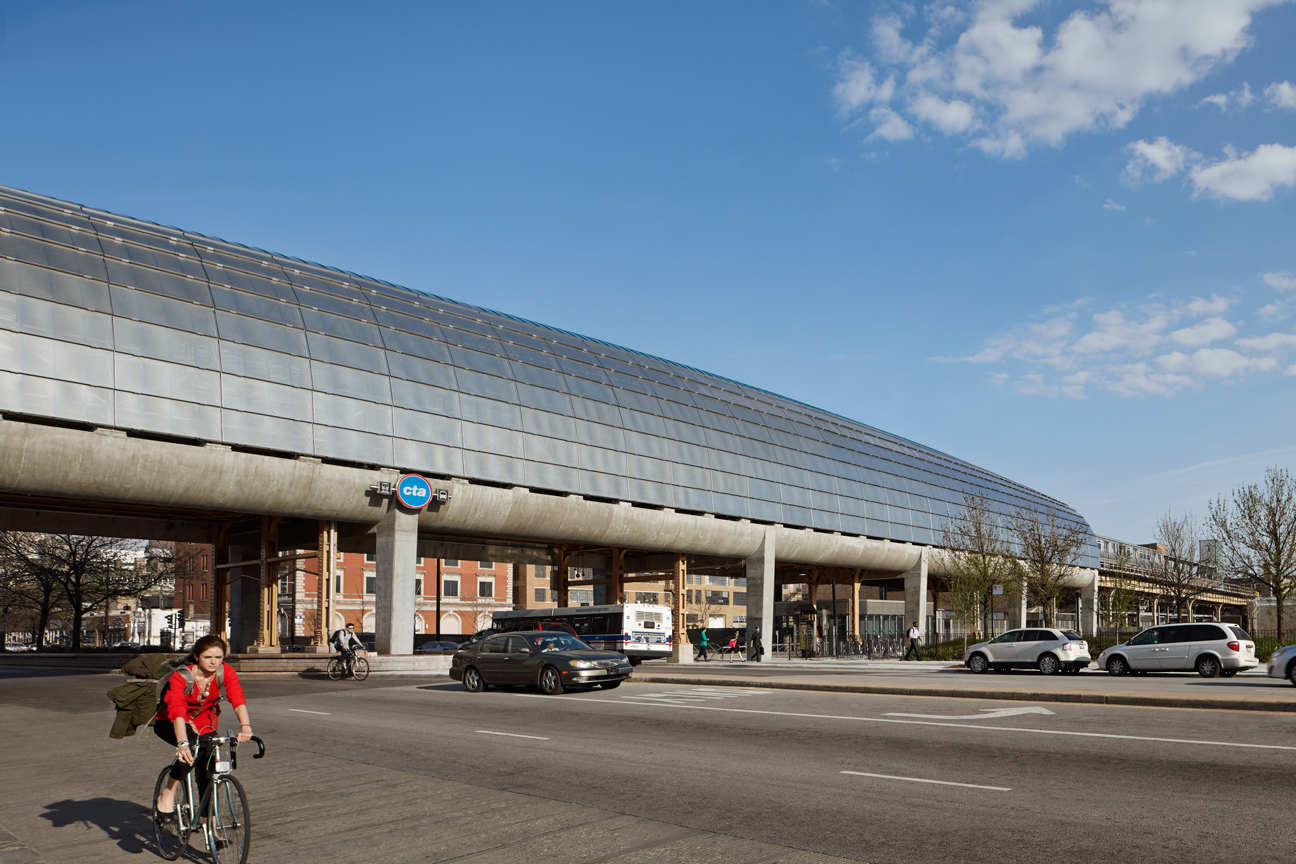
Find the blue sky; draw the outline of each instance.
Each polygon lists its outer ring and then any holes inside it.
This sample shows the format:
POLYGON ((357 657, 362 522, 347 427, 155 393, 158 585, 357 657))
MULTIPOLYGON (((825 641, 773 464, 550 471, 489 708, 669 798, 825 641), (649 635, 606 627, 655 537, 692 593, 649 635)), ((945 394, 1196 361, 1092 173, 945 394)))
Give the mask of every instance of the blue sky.
POLYGON ((964 458, 1072 504, 1102 533, 1144 543, 1166 509, 1205 515, 1207 501, 1296 458, 1296 3, 1261 0, 928 3, 732 2, 578 3, 5 3, 0 4, 0 183, 318 261, 613 341, 797 398, 964 458))

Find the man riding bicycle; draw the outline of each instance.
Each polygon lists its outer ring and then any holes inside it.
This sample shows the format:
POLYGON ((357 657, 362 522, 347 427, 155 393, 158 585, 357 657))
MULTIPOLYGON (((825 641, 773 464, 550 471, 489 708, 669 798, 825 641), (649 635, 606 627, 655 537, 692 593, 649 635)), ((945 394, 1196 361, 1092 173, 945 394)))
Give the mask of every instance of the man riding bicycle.
POLYGON ((359 640, 354 631, 354 624, 348 623, 345 629, 336 630, 329 641, 341 652, 340 659, 349 666, 353 661, 356 649, 365 649, 363 643, 359 640))

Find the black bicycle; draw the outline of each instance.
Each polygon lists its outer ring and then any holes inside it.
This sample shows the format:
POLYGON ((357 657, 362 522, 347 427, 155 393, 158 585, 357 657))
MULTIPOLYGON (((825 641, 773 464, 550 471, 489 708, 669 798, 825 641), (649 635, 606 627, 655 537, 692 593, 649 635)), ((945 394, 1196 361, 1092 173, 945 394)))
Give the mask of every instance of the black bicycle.
POLYGON ((354 652, 348 652, 340 656, 332 658, 327 668, 328 677, 332 680, 339 680, 346 677, 351 677, 358 681, 364 681, 368 676, 370 671, 367 659, 358 655, 354 652))
MULTIPOLYGON (((195 771, 191 770, 176 790, 174 814, 163 814, 157 810, 158 797, 170 778, 171 765, 163 769, 155 784, 152 809, 155 838, 160 854, 167 860, 177 860, 188 845, 190 834, 196 830, 201 832, 204 847, 216 864, 246 864, 250 848, 250 811, 244 789, 233 773, 237 765, 237 734, 201 740, 195 760, 206 759, 211 769, 211 782, 199 798, 195 783, 195 771)), ((265 753, 264 742, 254 735, 249 740, 259 748, 253 759, 261 759, 265 753)))

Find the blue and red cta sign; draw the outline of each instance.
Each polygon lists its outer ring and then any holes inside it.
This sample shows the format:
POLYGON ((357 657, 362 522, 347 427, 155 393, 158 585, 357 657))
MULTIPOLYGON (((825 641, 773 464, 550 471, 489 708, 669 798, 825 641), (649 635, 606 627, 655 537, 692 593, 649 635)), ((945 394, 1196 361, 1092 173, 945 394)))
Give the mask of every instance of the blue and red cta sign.
POLYGON ((395 492, 399 502, 407 508, 417 510, 426 507, 433 498, 432 490, 427 480, 421 476, 413 474, 401 476, 397 484, 395 492))

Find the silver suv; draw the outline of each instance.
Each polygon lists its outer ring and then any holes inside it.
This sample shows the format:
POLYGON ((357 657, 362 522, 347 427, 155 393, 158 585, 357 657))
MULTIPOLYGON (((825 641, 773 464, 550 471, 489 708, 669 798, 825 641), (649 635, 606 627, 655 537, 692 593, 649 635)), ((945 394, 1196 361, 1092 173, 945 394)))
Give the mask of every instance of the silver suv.
POLYGON ((974 673, 983 673, 992 669, 1035 668, 1046 675, 1061 672, 1076 673, 1088 666, 1091 660, 1087 644, 1077 632, 1048 629, 1021 629, 1009 631, 992 640, 970 646, 965 653, 964 665, 974 673))
POLYGON ((1107 649, 1098 658, 1099 666, 1114 675, 1160 671, 1196 671, 1204 678, 1229 677, 1258 665, 1255 655, 1255 643, 1240 626, 1219 623, 1156 625, 1143 631, 1126 642, 1107 649))

